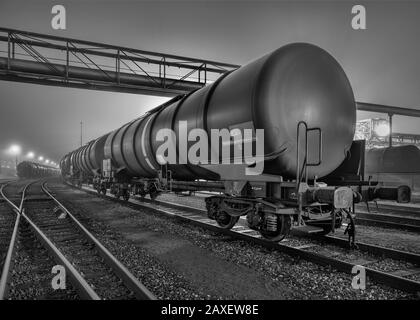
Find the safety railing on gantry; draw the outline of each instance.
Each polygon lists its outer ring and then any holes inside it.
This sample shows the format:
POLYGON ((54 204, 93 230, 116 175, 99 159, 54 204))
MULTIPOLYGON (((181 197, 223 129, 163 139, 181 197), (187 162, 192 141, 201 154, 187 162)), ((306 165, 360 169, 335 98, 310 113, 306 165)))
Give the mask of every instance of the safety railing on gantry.
POLYGON ((148 51, 93 42, 54 36, 5 28, 0 28, 0 80, 14 81, 49 85, 75 87, 79 88, 169 96, 190 92, 216 80, 220 75, 239 67, 238 65, 148 51))

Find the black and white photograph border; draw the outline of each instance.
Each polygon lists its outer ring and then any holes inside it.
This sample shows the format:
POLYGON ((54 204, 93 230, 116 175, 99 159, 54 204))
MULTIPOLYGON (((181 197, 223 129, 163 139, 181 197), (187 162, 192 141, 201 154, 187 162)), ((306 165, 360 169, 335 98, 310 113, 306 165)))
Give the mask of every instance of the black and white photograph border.
POLYGON ((160 304, 151 311, 158 318, 209 318, 219 316, 265 318, 269 300, 324 300, 418 300, 420 296, 420 66, 419 59, 420 3, 415 1, 186 1, 36 0, 32 2, 0 0, 0 284, 0 300, 140 300, 160 304))

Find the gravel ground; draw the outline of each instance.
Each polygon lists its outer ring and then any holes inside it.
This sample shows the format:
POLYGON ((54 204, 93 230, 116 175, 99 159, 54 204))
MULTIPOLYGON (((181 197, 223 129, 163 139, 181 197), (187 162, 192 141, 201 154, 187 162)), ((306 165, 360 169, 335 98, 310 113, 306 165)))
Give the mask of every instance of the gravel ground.
MULTIPOLYGON (((231 239, 215 233, 161 216, 144 209, 136 210, 90 195, 85 195, 79 191, 74 191, 69 194, 72 203, 79 208, 90 202, 100 202, 114 212, 121 212, 124 216, 125 223, 133 228, 153 230, 161 235, 172 235, 186 240, 195 246, 211 252, 216 258, 249 268, 249 272, 263 275, 270 278, 270 285, 275 286, 287 286, 287 293, 283 298, 288 299, 404 299, 417 298, 412 295, 380 285, 375 284, 368 281, 366 290, 360 291, 352 289, 351 284, 352 276, 324 267, 274 251, 241 241, 231 239)), ((126 241, 128 248, 123 254, 127 260, 123 261, 147 285, 147 281, 152 282, 148 287, 160 297, 156 291, 160 285, 153 286, 153 280, 142 272, 137 273, 131 266, 142 267, 143 262, 148 258, 152 259, 152 263, 156 268, 155 262, 148 252, 139 247, 138 243, 133 247, 130 242, 121 238, 120 226, 114 226, 106 230, 101 241, 112 241, 106 244, 112 252, 121 251, 122 241, 126 241), (114 242, 116 248, 112 248, 114 242)), ((203 293, 180 295, 184 288, 188 293, 191 288, 180 287, 174 286, 173 297, 181 299, 188 298, 212 298, 203 293)), ((165 268, 160 274, 159 282, 164 274, 165 281, 173 281, 178 278, 174 276, 165 268)), ((85 216, 93 216, 95 205, 89 210, 84 210, 85 216)), ((98 225, 98 231, 106 226, 96 221, 98 225)), ((96 213, 95 220, 101 220, 101 215, 96 213)), ((185 197, 176 197, 176 199, 189 199, 185 197)), ((157 263, 157 266, 163 267, 161 263, 157 263)))

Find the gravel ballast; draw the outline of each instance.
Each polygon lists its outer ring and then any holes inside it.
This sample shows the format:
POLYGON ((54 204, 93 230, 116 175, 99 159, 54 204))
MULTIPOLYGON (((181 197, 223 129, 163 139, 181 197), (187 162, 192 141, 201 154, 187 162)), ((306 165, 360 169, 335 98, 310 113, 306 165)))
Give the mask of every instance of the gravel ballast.
MULTIPOLYGON (((249 269, 249 274, 260 274, 270 278, 269 286, 287 288, 281 298, 286 299, 400 299, 415 298, 414 296, 394 289, 368 282, 366 290, 362 291, 355 290, 351 286, 352 275, 346 274, 277 252, 268 250, 242 241, 230 239, 220 235, 157 214, 145 209, 137 210, 76 190, 70 192, 67 187, 66 204, 78 209, 83 208, 83 215, 95 222, 99 230, 107 230, 102 239, 111 251, 118 256, 122 240, 129 249, 124 250, 123 261, 130 269, 134 266, 140 268, 137 264, 145 260, 144 256, 151 258, 154 264, 158 265, 165 271, 158 273, 169 281, 184 280, 183 284, 172 291, 164 289, 160 295, 154 292, 160 298, 188 299, 193 298, 207 299, 212 298, 236 298, 231 296, 215 295, 209 295, 205 292, 199 292, 200 284, 190 280, 182 271, 172 274, 173 269, 171 265, 167 265, 157 262, 149 250, 142 247, 142 242, 133 241, 132 233, 137 231, 151 230, 159 235, 168 235, 182 239, 193 245, 210 252, 216 258, 224 260, 249 269), (111 223, 109 216, 111 211, 113 217, 120 217, 117 222, 111 223), (100 202, 102 213, 95 210, 100 202), (130 232, 121 231, 128 226, 131 228, 130 232), (112 247, 115 242, 119 243, 113 251, 112 247)), ((141 281, 150 281, 149 289, 157 291, 161 284, 153 286, 153 280, 148 280, 146 276, 141 272, 141 281)), ((60 200, 64 194, 57 191, 60 200)), ((239 294, 237 298, 244 297, 239 294)))

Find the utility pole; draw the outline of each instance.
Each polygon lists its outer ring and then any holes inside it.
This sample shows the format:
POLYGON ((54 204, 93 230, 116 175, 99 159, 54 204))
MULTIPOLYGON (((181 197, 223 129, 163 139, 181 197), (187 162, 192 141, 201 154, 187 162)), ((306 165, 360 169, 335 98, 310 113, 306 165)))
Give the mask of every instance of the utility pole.
POLYGON ((80 146, 84 145, 83 144, 83 123, 81 120, 80 125, 80 146))
POLYGON ((392 141, 393 125, 392 121, 393 119, 393 115, 392 113, 388 113, 389 119, 389 129, 390 127, 389 134, 389 147, 392 147, 392 141))

